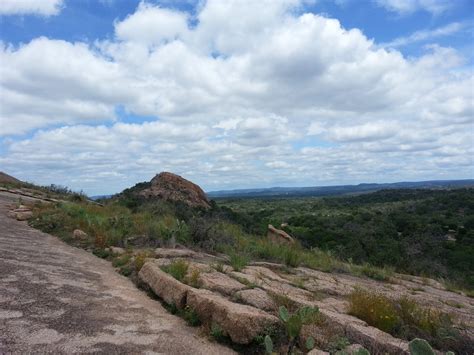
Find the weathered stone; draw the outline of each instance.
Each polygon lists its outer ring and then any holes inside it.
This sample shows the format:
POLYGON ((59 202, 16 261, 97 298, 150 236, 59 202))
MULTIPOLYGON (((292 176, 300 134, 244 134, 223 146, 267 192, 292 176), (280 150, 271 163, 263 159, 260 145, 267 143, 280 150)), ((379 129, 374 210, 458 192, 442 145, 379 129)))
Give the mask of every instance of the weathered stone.
POLYGON ((125 249, 124 249, 120 247, 116 247, 112 246, 111 245, 110 250, 112 254, 121 255, 125 253, 125 249))
POLYGON ((209 324, 215 323, 219 325, 227 335, 228 334, 232 341, 239 344, 248 344, 258 335, 262 334, 270 327, 275 327, 279 325, 279 321, 276 317, 256 308, 249 306, 235 303, 228 300, 207 290, 197 289, 192 289, 188 291, 187 300, 187 305, 195 311, 203 322, 209 324))
POLYGON ((218 272, 208 272, 206 273, 201 273, 200 276, 201 287, 209 290, 216 291, 222 294, 227 295, 231 295, 240 290, 243 290, 246 286, 232 278, 222 273, 218 272))
POLYGON ((153 292, 167 303, 176 305, 179 308, 184 308, 186 304, 187 293, 192 288, 175 279, 170 275, 161 270, 159 266, 152 262, 146 262, 140 271, 139 276, 140 280, 148 285, 153 291, 153 292))
POLYGON ((361 344, 352 344, 348 346, 344 349, 344 352, 349 355, 351 355, 364 348, 361 344))
POLYGON ((155 251, 155 256, 158 258, 168 258, 189 257, 193 257, 196 253, 193 251, 189 249, 180 249, 160 248, 156 248, 155 251))
POLYGON ((318 349, 313 349, 306 354, 308 355, 328 355, 331 353, 318 349))
POLYGON ((276 305, 272 298, 264 290, 257 288, 253 289, 250 289, 239 291, 235 293, 235 298, 239 300, 244 303, 266 311, 271 311, 276 309, 276 305))
POLYGON ((73 232, 73 237, 76 239, 82 240, 87 239, 88 235, 83 231, 79 229, 75 229, 73 232))
POLYGON ((15 212, 16 216, 15 216, 18 221, 24 221, 29 219, 33 217, 33 212, 31 211, 26 211, 22 212, 15 212))
POLYGON ((268 226, 267 237, 272 243, 281 244, 294 244, 294 239, 284 231, 276 228, 273 225, 269 224, 268 226))
POLYGON ((17 219, 19 221, 24 221, 29 219, 33 217, 33 213, 29 207, 22 205, 20 205, 20 206, 8 212, 8 216, 11 218, 17 219))

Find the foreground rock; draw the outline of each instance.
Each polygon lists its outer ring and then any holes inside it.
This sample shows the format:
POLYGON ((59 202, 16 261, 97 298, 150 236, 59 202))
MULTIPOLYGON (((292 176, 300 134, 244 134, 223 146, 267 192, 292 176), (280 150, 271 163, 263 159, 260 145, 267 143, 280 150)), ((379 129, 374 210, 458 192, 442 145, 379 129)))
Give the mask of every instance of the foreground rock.
POLYGON ((88 237, 87 233, 79 229, 75 229, 73 232, 73 238, 79 240, 86 240, 88 237))
POLYGON ((143 197, 148 198, 156 198, 174 202, 181 202, 187 204, 188 206, 195 207, 210 208, 210 203, 205 193, 199 186, 184 178, 175 174, 168 172, 162 172, 154 177, 150 182, 151 186, 140 191, 138 194, 143 197))
POLYGON ((140 280, 149 286, 155 294, 169 304, 173 304, 182 310, 186 305, 187 294, 190 289, 190 287, 178 281, 168 274, 161 270, 157 264, 152 262, 146 262, 140 271, 139 276, 140 280))
POLYGON ((15 219, 19 221, 24 221, 29 219, 33 217, 33 213, 32 211, 29 207, 21 205, 21 206, 12 210, 8 212, 8 216, 15 219))
POLYGON ((57 238, 31 228, 24 223, 6 217, 10 206, 18 197, 0 195, 0 354, 84 354, 88 353, 105 354, 195 354, 206 355, 236 354, 231 349, 210 341, 200 333, 199 329, 190 327, 181 319, 172 315, 157 302, 141 291, 128 279, 118 274, 110 263, 80 249, 68 246, 57 238))
POLYGON ((256 336, 264 334, 264 332, 272 327, 278 327, 280 321, 276 317, 253 307, 232 302, 221 296, 206 290, 191 289, 188 293, 187 300, 187 305, 197 313, 202 321, 208 324, 214 323, 220 326, 225 333, 230 337, 233 342, 240 344, 248 344, 254 340, 256 336))

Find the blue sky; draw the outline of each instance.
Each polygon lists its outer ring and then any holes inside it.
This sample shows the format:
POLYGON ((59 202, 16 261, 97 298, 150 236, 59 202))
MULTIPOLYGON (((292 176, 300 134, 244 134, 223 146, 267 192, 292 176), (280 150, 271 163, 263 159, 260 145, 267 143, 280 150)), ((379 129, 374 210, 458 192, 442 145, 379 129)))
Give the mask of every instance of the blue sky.
POLYGON ((116 192, 139 181, 147 180, 160 171, 170 170, 196 181, 207 190, 287 185, 292 186, 435 179, 473 178, 473 98, 474 2, 469 0, 380 0, 248 1, 208 1, 52 0, 4 1, 0 5, 1 66, 0 73, 0 169, 26 180, 42 184, 57 183, 93 194, 116 192))

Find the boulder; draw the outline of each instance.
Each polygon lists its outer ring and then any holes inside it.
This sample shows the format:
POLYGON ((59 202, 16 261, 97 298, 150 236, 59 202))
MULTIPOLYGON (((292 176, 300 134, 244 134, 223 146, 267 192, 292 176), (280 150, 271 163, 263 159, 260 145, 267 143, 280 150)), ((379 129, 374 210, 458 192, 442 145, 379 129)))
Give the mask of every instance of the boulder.
POLYGON ((200 276, 201 287, 209 290, 216 291, 222 294, 227 295, 231 295, 238 291, 246 288, 246 286, 225 274, 218 272, 209 272, 205 273, 201 273, 200 276))
POLYGON ((356 353, 360 350, 365 348, 362 345, 358 344, 352 344, 348 346, 344 349, 345 354, 351 355, 356 353))
POLYGON ((109 249, 112 254, 121 255, 125 253, 125 249, 124 249, 120 247, 111 246, 109 249))
POLYGON ((319 349, 313 349, 306 354, 308 355, 330 355, 330 353, 319 349))
POLYGON ((281 244, 287 244, 291 245, 295 243, 294 239, 284 231, 276 228, 273 225, 269 224, 268 226, 267 237, 272 243, 281 244))
POLYGON ((30 208, 26 207, 27 206, 20 205, 19 207, 12 210, 8 212, 8 216, 12 218, 16 219, 19 221, 24 221, 29 219, 33 217, 33 213, 30 208))
POLYGON ((276 305, 272 298, 263 290, 259 288, 252 289, 242 290, 235 293, 234 297, 241 302, 263 310, 268 311, 272 311, 276 309, 276 305))
POLYGON ((195 256, 195 252, 189 249, 178 249, 160 248, 156 248, 155 251, 155 257, 158 258, 180 258, 191 257, 195 256))
POLYGON ((172 304, 181 309, 185 307, 186 305, 187 294, 191 287, 186 285, 175 279, 172 276, 161 270, 157 264, 152 262, 146 262, 139 272, 139 276, 140 280, 149 286, 153 291, 153 292, 167 303, 172 304))
POLYGON ((187 297, 187 305, 196 312, 203 323, 208 324, 217 323, 230 338, 234 342, 240 344, 249 344, 255 337, 264 333, 271 327, 276 327, 280 324, 278 318, 254 307, 235 303, 228 300, 207 290, 197 289, 189 289, 187 297))
POLYGON ((83 231, 79 229, 75 229, 73 232, 73 236, 75 240, 76 239, 83 240, 88 238, 88 234, 83 231))

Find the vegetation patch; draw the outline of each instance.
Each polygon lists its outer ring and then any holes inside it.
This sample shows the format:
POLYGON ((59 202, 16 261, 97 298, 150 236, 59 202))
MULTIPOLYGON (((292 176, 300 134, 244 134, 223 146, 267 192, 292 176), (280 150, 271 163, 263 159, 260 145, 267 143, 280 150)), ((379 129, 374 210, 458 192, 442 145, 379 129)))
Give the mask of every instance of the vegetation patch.
POLYGON ((349 313, 365 321, 369 324, 397 337, 410 340, 416 337, 426 339, 433 345, 442 350, 462 350, 464 346, 461 334, 455 327, 452 317, 448 314, 433 308, 427 307, 423 307, 413 300, 406 297, 395 299, 390 298, 382 294, 361 289, 355 289, 349 297, 350 308, 349 313))
POLYGON ((161 267, 162 270, 169 274, 177 280, 183 283, 188 271, 189 265, 186 261, 178 259, 173 261, 168 265, 162 266, 161 267))

